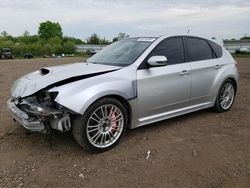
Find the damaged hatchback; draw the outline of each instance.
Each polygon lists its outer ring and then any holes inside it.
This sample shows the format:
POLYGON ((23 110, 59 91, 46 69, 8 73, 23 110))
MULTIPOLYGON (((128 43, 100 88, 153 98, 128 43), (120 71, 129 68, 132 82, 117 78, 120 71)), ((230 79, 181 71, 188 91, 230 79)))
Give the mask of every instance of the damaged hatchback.
POLYGON ((233 103, 236 94, 238 79, 238 73, 234 59, 221 45, 212 40, 191 36, 180 35, 176 36, 168 36, 140 38, 130 38, 118 41, 108 46, 84 62, 52 67, 45 67, 26 75, 15 81, 11 90, 11 97, 7 102, 8 109, 13 118, 31 132, 49 133, 52 128, 61 132, 72 131, 74 137, 81 146, 93 152, 102 152, 112 148, 118 143, 127 128, 133 128, 206 108, 214 107, 215 111, 222 112, 229 110, 233 103))

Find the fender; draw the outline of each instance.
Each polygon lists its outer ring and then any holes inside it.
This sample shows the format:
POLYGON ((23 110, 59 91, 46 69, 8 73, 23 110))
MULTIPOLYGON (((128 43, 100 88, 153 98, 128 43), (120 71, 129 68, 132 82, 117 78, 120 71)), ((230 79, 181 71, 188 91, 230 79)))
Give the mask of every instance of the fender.
MULTIPOLYGON (((124 68, 117 71, 108 73, 103 75, 95 76, 87 79, 81 80, 75 82, 50 89, 49 92, 58 92, 58 96, 54 100, 61 105, 79 114, 83 114, 90 105, 97 100, 102 97, 109 95, 117 95, 127 100, 131 99, 136 97, 136 88, 135 75, 136 77, 135 71, 131 71, 132 68, 124 68), (129 79, 127 78, 129 74, 129 79)), ((132 70, 135 70, 133 66, 132 70)))
POLYGON ((210 96, 216 96, 212 99, 213 101, 214 104, 216 99, 216 98, 218 94, 220 88, 222 84, 225 80, 229 78, 233 78, 236 82, 237 86, 238 85, 239 75, 236 67, 231 64, 225 64, 224 66, 217 75, 215 79, 214 80, 213 85, 214 86, 210 87, 214 89, 210 91, 210 96), (223 75, 227 75, 226 77, 223 75))

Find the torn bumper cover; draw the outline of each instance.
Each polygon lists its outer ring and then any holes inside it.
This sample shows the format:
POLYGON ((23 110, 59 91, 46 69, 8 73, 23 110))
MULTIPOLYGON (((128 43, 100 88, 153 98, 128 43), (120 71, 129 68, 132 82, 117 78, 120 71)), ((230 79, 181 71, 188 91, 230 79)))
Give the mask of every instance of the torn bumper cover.
POLYGON ((12 100, 10 98, 7 102, 7 106, 8 110, 15 120, 22 124, 24 128, 30 131, 35 132, 42 132, 46 131, 46 128, 44 124, 39 120, 37 119, 36 121, 35 119, 31 120, 31 119, 27 113, 19 109, 16 105, 14 101, 10 101, 12 100))
POLYGON ((50 128, 56 129, 62 132, 69 130, 71 126, 70 121, 70 117, 68 113, 64 113, 63 111, 52 109, 47 109, 42 107, 38 105, 32 104, 25 100, 19 103, 18 100, 9 99, 7 102, 7 106, 8 110, 14 119, 15 120, 19 122, 24 128, 32 132, 39 132, 46 133, 48 132, 50 128), (25 110, 21 109, 19 106, 20 104, 26 106, 25 110))

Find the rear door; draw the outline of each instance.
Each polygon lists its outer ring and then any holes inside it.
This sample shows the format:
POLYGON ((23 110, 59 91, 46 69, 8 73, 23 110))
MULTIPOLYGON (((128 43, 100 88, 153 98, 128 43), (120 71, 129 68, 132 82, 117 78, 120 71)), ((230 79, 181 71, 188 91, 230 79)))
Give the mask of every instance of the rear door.
POLYGON ((166 39, 162 41, 156 46, 145 60, 144 65, 140 66, 137 72, 137 85, 138 99, 137 103, 138 107, 138 116, 141 121, 144 119, 150 120, 150 116, 154 115, 158 117, 161 116, 161 113, 168 112, 183 108, 188 105, 188 101, 190 97, 190 86, 191 82, 190 75, 190 67, 189 63, 185 63, 184 53, 183 38, 181 37, 172 37, 166 39), (162 55, 167 57, 168 61, 166 66, 154 67, 148 67, 146 62, 151 56, 162 55))
POLYGON ((195 37, 186 37, 187 57, 187 61, 190 62, 191 70, 191 104, 198 104, 205 103, 211 101, 211 93, 213 88, 213 84, 219 69, 221 68, 220 62, 216 57, 216 55, 208 41, 204 39, 195 37))

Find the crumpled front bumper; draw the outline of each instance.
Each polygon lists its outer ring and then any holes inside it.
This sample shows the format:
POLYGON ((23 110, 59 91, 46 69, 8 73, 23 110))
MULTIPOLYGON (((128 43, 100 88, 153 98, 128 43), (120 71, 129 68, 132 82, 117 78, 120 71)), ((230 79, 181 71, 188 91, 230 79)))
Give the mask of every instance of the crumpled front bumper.
POLYGON ((7 102, 7 106, 8 110, 14 119, 15 120, 19 122, 24 128, 32 132, 46 132, 46 128, 44 124, 39 120, 35 120, 30 117, 29 116, 28 114, 20 109, 16 106, 15 102, 10 99, 7 102))

